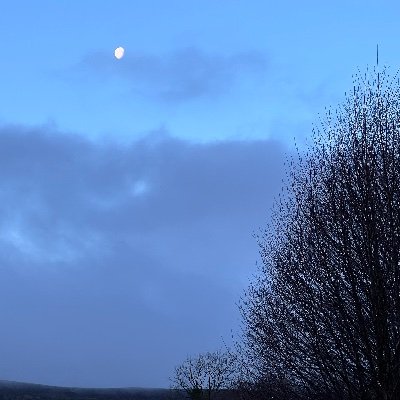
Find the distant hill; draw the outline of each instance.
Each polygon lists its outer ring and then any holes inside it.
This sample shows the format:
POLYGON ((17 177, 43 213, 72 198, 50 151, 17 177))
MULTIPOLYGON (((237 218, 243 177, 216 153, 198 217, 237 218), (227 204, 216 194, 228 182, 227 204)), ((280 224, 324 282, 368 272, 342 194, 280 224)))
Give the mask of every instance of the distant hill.
MULTIPOLYGON (((184 400, 187 398, 184 392, 179 393, 166 389, 138 388, 117 388, 103 389, 95 388, 81 388, 61 387, 1 380, 0 381, 0 400, 184 400)), ((219 400, 233 400, 238 398, 234 394, 224 390, 218 397, 219 400)))
POLYGON ((176 395, 168 389, 127 388, 112 388, 108 389, 88 388, 77 388, 50 386, 46 385, 0 380, 0 400, 107 400, 172 400, 176 399, 176 395))

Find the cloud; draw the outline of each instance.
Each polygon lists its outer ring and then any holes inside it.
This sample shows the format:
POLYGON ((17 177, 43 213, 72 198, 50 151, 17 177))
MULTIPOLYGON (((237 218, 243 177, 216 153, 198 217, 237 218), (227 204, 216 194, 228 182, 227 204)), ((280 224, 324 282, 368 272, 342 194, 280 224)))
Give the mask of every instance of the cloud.
POLYGON ((90 141, 79 136, 63 134, 46 129, 28 129, 13 126, 0 128, 0 155, 2 162, 0 173, 0 311, 6 324, 0 332, 0 345, 7 350, 2 356, 0 374, 2 378, 74 386, 168 386, 168 377, 174 366, 189 354, 209 350, 222 344, 220 337, 225 336, 237 325, 239 317, 235 304, 253 271, 258 249, 251 233, 265 226, 271 205, 281 186, 285 148, 275 140, 223 142, 196 144, 172 138, 166 133, 156 133, 127 144, 90 141))
POLYGON ((228 55, 209 54, 194 47, 188 47, 168 54, 158 55, 143 53, 136 53, 132 50, 127 49, 126 54, 122 60, 117 61, 108 53, 98 52, 87 55, 77 68, 80 74, 85 73, 87 78, 93 77, 93 73, 102 79, 109 79, 118 78, 123 79, 134 94, 157 99, 164 102, 180 102, 200 98, 218 96, 229 93, 232 88, 238 80, 249 78, 255 80, 263 75, 268 64, 265 56, 261 52, 251 51, 228 55))

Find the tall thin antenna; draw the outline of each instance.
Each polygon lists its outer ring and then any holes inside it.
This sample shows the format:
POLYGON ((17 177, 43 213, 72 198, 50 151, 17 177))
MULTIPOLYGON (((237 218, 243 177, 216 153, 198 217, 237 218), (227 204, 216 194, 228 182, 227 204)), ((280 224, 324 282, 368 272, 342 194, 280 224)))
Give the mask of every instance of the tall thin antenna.
POLYGON ((378 63, 379 59, 378 45, 377 43, 376 57, 376 61, 377 67, 379 65, 379 61, 378 63))

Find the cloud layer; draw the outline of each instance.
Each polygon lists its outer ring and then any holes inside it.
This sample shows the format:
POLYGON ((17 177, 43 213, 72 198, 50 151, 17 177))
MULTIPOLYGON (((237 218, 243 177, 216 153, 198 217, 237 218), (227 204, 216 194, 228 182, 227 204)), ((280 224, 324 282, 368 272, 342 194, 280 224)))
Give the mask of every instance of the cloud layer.
POLYGON ((1 312, 6 322, 0 332, 0 344, 5 350, 0 368, 2 378, 65 385, 97 386, 100 380, 104 386, 166 386, 174 365, 187 355, 222 345, 221 337, 238 327, 239 315, 235 304, 253 272, 258 253, 252 233, 265 225, 273 199, 280 191, 285 150, 279 142, 271 140, 248 142, 218 142, 200 145, 171 138, 166 132, 157 132, 125 145, 109 142, 93 142, 78 136, 62 134, 49 128, 27 129, 17 126, 0 128, 0 155, 2 162, 0 173, 0 270, 1 312))

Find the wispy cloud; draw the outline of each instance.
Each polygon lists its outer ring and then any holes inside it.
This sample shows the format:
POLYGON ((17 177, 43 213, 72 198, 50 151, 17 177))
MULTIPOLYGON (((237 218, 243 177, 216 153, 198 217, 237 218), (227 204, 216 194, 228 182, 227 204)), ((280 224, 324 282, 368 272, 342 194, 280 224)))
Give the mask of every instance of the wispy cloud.
POLYGON ((159 55, 144 53, 137 53, 128 49, 123 59, 116 61, 109 53, 98 52, 87 55, 77 68, 77 72, 82 73, 86 72, 88 77, 95 74, 103 79, 118 77, 125 80, 130 89, 135 93, 144 96, 148 96, 166 102, 179 102, 199 98, 222 95, 228 93, 239 79, 243 78, 256 80, 264 73, 268 65, 267 57, 260 52, 250 51, 229 55, 211 54, 194 47, 189 47, 166 54, 159 55))

